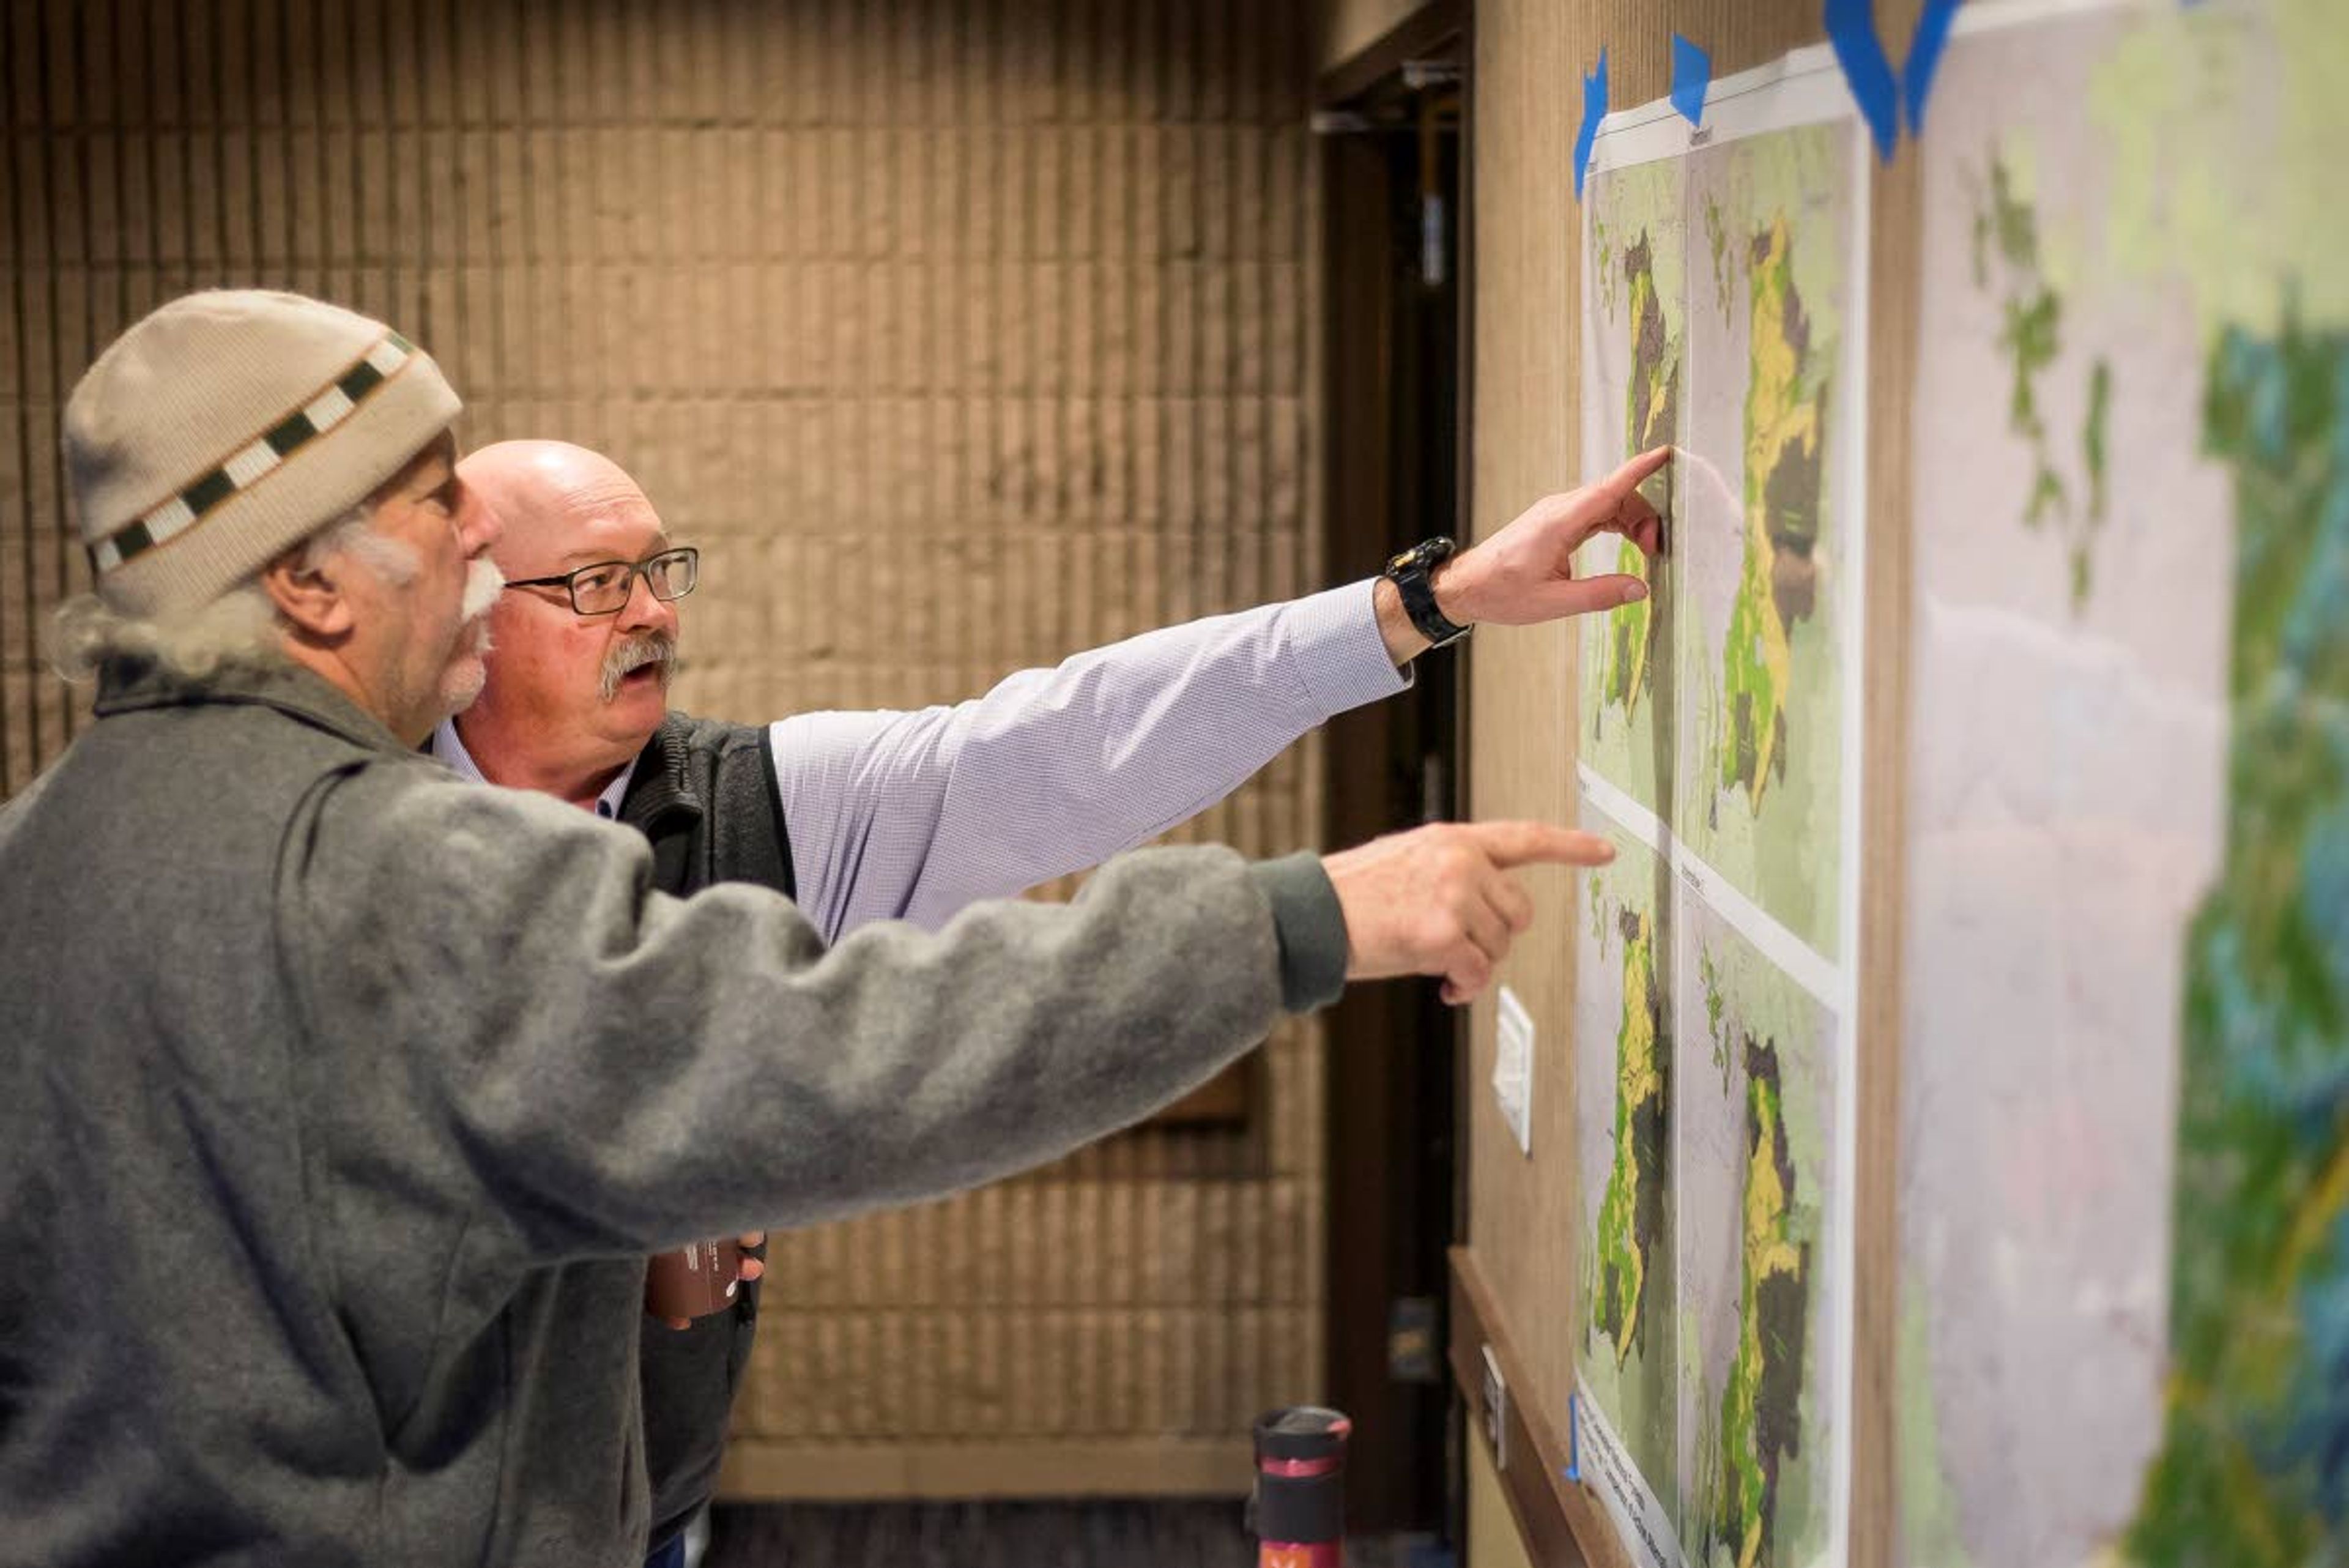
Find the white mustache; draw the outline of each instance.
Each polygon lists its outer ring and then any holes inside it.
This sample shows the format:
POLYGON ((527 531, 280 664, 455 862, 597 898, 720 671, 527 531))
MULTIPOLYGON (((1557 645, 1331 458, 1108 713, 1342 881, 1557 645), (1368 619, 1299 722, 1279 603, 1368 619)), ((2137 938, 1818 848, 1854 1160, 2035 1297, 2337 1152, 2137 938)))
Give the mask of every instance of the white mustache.
POLYGON ((486 617, 496 602, 505 582, 502 572, 485 556, 470 563, 463 597, 460 603, 460 615, 464 619, 472 620, 486 617))
POLYGON ((674 672, 676 653, 674 639, 654 631, 616 645, 605 658, 599 686, 601 698, 608 703, 616 699, 621 680, 631 671, 647 665, 659 664, 664 690, 674 672))

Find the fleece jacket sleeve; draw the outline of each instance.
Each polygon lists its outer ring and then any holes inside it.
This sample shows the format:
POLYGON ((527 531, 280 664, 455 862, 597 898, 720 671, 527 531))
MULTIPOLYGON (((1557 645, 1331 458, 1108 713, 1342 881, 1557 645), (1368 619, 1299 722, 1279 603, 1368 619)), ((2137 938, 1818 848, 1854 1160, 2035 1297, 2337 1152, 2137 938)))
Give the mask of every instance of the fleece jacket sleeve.
POLYGON ((360 769, 318 795, 291 837, 279 877, 279 946, 307 1016, 303 1127, 334 1185, 398 1197, 398 1210, 460 1216, 468 1243, 537 1260, 649 1250, 749 1229, 812 1223, 959 1189, 1055 1158, 1176 1098, 1264 1037, 1284 1009, 1326 1000, 1342 973, 1344 929, 1319 867, 1256 870, 1224 848, 1147 849, 1107 864, 1071 905, 975 905, 935 935, 896 922, 866 926, 828 950, 794 905, 765 889, 725 885, 683 901, 652 891, 641 839, 548 799, 450 782, 389 763, 360 769))

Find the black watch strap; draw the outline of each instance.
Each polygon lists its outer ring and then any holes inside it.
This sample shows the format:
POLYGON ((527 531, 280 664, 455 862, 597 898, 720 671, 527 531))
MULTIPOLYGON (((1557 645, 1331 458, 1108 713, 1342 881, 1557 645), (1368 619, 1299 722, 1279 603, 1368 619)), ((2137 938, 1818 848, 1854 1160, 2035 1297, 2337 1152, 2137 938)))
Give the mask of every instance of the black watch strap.
POLYGON ((1434 647, 1443 647, 1466 637, 1473 628, 1450 621, 1437 606, 1432 582, 1432 571, 1456 552, 1456 543, 1450 537, 1438 535, 1399 553, 1389 560, 1383 575, 1395 583, 1407 616, 1416 629, 1434 647))

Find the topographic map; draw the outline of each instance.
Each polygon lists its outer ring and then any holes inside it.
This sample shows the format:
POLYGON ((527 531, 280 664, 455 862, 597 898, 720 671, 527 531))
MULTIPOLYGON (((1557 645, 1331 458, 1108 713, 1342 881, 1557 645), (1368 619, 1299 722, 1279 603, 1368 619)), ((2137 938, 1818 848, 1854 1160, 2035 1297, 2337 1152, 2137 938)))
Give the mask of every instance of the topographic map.
POLYGON ((1602 814, 1586 810, 1583 825, 1615 843, 1617 860, 1587 877, 1577 948, 1576 1039, 1605 1044, 1581 1058, 1600 1067, 1577 1075, 1577 1124, 1581 1200, 1585 1206, 1582 1296, 1586 1308, 1576 1359, 1580 1384, 1626 1439, 1632 1462, 1658 1491, 1663 1522, 1675 1515, 1678 1395, 1669 1101, 1674 1056, 1668 994, 1673 959, 1659 918, 1671 905, 1668 877, 1656 854, 1602 814))
POLYGON ((1813 64, 1709 105, 1706 138, 1692 143, 1686 123, 1637 110, 1601 128, 1586 202, 1582 421, 1586 473, 1604 473, 1630 453, 1669 443, 1681 452, 1650 493, 1669 516, 1670 549, 1653 564, 1611 537, 1593 545, 1586 571, 1644 570, 1655 590, 1645 604, 1587 622, 1580 647, 1578 763, 1584 825, 1616 840, 1619 859, 1588 878, 1577 939, 1577 1109, 1582 1199, 1576 1425, 1597 1489, 1637 1561, 1659 1568, 1754 1568, 1819 1562, 1837 1551, 1848 1232, 1838 1179, 1847 1003, 1846 761, 1852 747, 1855 505, 1841 492, 1856 464, 1862 403, 1844 389, 1865 314, 1858 134, 1836 75, 1813 64))
POLYGON ((1725 142, 1687 159, 1689 197, 1703 265, 1692 286, 1689 337, 1692 371, 1672 558, 1682 754, 1672 826, 1692 849, 1817 952, 1837 955, 1837 886, 1832 850, 1840 837, 1842 556, 1834 515, 1830 459, 1852 244, 1848 132, 1810 125, 1725 142))
POLYGON ((1826 1195, 1836 1186, 1833 1142, 1837 1019, 1701 900, 1683 901, 1677 936, 1682 1076, 1675 1097, 1682 1312, 1680 1351, 1685 1413, 1680 1428, 1683 1541, 1692 1563, 1809 1563, 1828 1543, 1829 1484, 1817 1434, 1829 1430, 1836 1388, 1826 1375, 1837 1314, 1826 1309, 1826 1195))
POLYGON ((2341 171, 2349 151, 2349 40, 2336 0, 2029 13, 1970 5, 1943 62, 1921 147, 1924 265, 1912 460, 1914 550, 1901 1089, 1898 1464, 1900 1561, 1916 1568, 2349 1563, 2349 265, 2341 171))
MULTIPOLYGON (((1586 441, 1594 424, 1603 451, 1617 459, 1664 444, 1682 445, 1681 397, 1688 302, 1683 164, 1663 159, 1598 175, 1590 184, 1591 248, 1588 274, 1593 328, 1585 335, 1586 441)), ((1659 715, 1657 692, 1671 691, 1660 665, 1662 604, 1652 598, 1584 622, 1581 674, 1582 754, 1652 813, 1665 809, 1661 781, 1670 778, 1671 719, 1659 715)), ((1590 547, 1600 557, 1591 569, 1647 576, 1647 564, 1631 543, 1609 537, 1590 547)))

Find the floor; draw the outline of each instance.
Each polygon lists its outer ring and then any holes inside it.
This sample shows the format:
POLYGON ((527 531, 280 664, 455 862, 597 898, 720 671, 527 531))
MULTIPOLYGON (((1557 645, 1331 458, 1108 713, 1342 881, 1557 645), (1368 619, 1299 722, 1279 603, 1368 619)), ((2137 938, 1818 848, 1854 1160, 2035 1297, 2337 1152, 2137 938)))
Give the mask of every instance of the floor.
POLYGON ((1256 1552, 1238 1501, 1140 1501, 1071 1502, 973 1502, 874 1505, 720 1505, 712 1513, 710 1542, 703 1568, 1252 1568, 1256 1552))
MULTIPOLYGON (((975 1502, 866 1505, 720 1505, 711 1513, 709 1546, 701 1568, 1254 1568, 1257 1546, 1244 1526, 1243 1505, 1237 1501, 1105 1501, 1075 1502, 975 1502)), ((1423 1538, 1398 1537, 1347 1542, 1347 1568, 1448 1568, 1451 1558, 1423 1538)))

